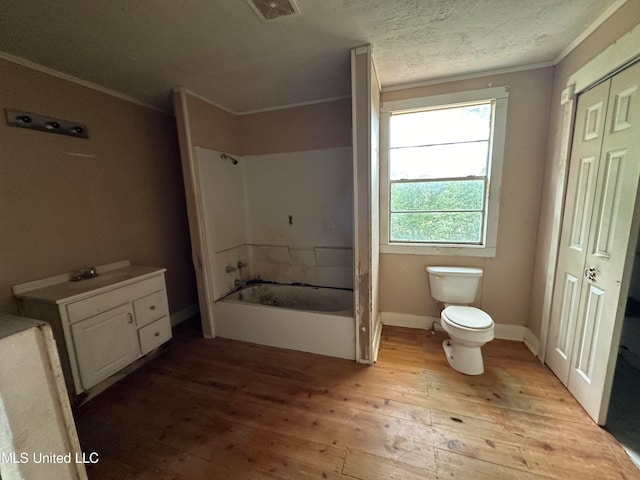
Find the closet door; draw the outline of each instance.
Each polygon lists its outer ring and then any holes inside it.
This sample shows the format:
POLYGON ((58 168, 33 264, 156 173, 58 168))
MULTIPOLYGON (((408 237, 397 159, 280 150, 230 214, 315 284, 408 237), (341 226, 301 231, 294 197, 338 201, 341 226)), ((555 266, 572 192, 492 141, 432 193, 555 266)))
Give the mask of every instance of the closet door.
POLYGON ((607 81, 581 95, 578 99, 565 206, 552 306, 550 330, 546 362, 563 383, 567 385, 573 349, 580 296, 582 288, 584 267, 586 260, 590 228, 593 210, 597 174, 600 161, 610 81, 607 81))
POLYGON ((618 344, 614 344, 614 329, 617 323, 621 324, 626 302, 629 274, 623 291, 622 283, 631 235, 635 238, 634 214, 640 170, 640 63, 612 77, 604 136, 596 187, 596 195, 590 231, 580 305, 578 313, 578 328, 575 335, 572 367, 569 372, 568 388, 597 423, 604 423, 611 384, 605 389, 606 379, 614 371, 618 344))
POLYGON ((568 192, 552 311, 552 335, 548 353, 549 365, 595 421, 601 424, 605 422, 617 347, 614 343, 616 326, 621 324, 628 285, 623 285, 623 276, 629 277, 630 265, 625 268, 631 237, 637 235, 638 222, 633 220, 640 173, 640 98, 639 94, 640 64, 637 64, 581 96, 578 102, 578 115, 575 129, 568 192), (588 148, 583 146, 595 139, 588 148), (600 130, 601 121, 605 127, 600 130))

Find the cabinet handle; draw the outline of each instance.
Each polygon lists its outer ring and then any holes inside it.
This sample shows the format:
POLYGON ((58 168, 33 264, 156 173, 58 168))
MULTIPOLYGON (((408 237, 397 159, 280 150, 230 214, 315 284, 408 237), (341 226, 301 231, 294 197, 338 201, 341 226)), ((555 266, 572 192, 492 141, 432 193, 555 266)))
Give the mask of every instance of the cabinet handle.
POLYGON ((157 337, 159 337, 160 333, 159 332, 155 332, 154 336, 157 337))
POLYGON ((128 315, 128 323, 131 324, 133 323, 133 317, 131 313, 126 314, 128 315))
POLYGON ((156 306, 155 305, 151 305, 150 308, 151 310, 155 310, 156 306))

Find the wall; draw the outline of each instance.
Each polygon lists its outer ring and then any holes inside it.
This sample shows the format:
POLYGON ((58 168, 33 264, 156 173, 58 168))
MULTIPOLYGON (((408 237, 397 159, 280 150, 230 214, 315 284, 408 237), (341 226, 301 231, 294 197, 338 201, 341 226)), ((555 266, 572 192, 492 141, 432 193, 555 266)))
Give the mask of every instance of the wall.
POLYGON ((297 152, 247 156, 241 159, 245 173, 247 241, 251 246, 253 273, 261 279, 283 283, 301 282, 315 285, 346 288, 353 288, 353 236, 351 147, 341 147, 297 152))
POLYGON ((453 256, 430 256, 391 254, 382 254, 380 270, 380 311, 411 315, 439 317, 440 308, 431 298, 425 269, 426 265, 446 265, 480 267, 484 270, 481 291, 475 304, 489 313, 497 324, 526 326, 529 319, 533 268, 533 253, 536 247, 537 226, 546 148, 547 125, 553 75, 553 68, 536 69, 414 88, 382 92, 382 102, 388 101, 449 93, 500 86, 509 86, 506 140, 505 146, 496 257, 492 258, 453 256))
POLYGON ((213 105, 192 95, 185 95, 186 103, 186 107, 189 117, 189 129, 190 141, 192 145, 234 154, 241 154, 240 131, 237 116, 213 105))
POLYGON ((239 116, 237 119, 240 138, 240 150, 242 155, 256 155, 326 149, 351 146, 351 106, 350 99, 340 99, 332 101, 239 116))
POLYGON ((354 193, 354 255, 355 259, 354 286, 354 309, 357 335, 356 360, 363 363, 371 363, 375 361, 381 326, 378 321, 379 317, 379 202, 379 120, 380 88, 374 66, 371 45, 351 49, 351 56, 353 135, 354 153, 353 157, 354 193))
POLYGON ((201 184, 196 153, 198 147, 212 151, 214 155, 221 152, 238 154, 240 146, 236 116, 218 107, 191 94, 183 89, 178 89, 173 92, 173 101, 176 118, 186 202, 188 223, 191 241, 191 254, 195 273, 198 302, 203 334, 206 339, 215 336, 212 309, 216 282, 220 285, 232 280, 219 275, 213 278, 213 273, 208 266, 215 260, 212 251, 212 241, 207 237, 216 234, 211 225, 205 225, 202 204, 201 184))
POLYGON ((339 99, 331 101, 238 116, 238 121, 246 180, 247 204, 247 242, 252 245, 253 274, 267 280, 286 282, 299 282, 338 287, 351 287, 353 279, 353 225, 351 151, 351 99, 339 99), (292 225, 288 224, 288 215, 293 216, 292 225))
POLYGON ((537 240, 531 298, 531 311, 529 319, 529 328, 539 339, 541 334, 545 292, 547 288, 547 275, 550 252, 555 251, 557 246, 552 243, 552 228, 560 223, 561 219, 555 212, 554 205, 563 199, 558 198, 557 184, 562 172, 560 162, 562 111, 560 102, 561 92, 565 87, 570 76, 627 32, 637 25, 640 17, 640 0, 629 0, 555 67, 547 141, 544 180, 537 240))
POLYGON ((213 299, 217 300, 236 288, 234 283, 236 279, 248 280, 255 278, 283 283, 295 282, 342 288, 353 288, 352 226, 353 222, 351 203, 352 198, 351 151, 349 147, 263 155, 237 156, 238 163, 234 165, 230 160, 221 158, 222 152, 195 146, 195 155, 208 258, 211 266, 213 299), (247 265, 238 268, 238 263, 247 265))
POLYGON ((195 146, 195 159, 198 171, 198 182, 203 215, 206 220, 204 225, 206 242, 207 257, 213 266, 211 287, 214 301, 234 289, 234 280, 239 279, 247 279, 252 277, 250 270, 250 253, 247 245, 245 188, 244 173, 244 161, 234 165, 231 160, 221 158, 222 152, 195 146), (239 263, 248 265, 238 269, 239 263))
POLYGON ((81 122, 88 126, 90 140, 80 139, 10 127, 0 121, 0 220, 0 312, 18 313, 10 288, 14 284, 67 272, 89 265, 97 265, 128 259, 134 264, 166 267, 170 311, 176 312, 191 306, 196 300, 185 212, 185 203, 174 119, 170 116, 20 65, 0 59, 0 77, 2 81, 1 107, 18 109, 81 122))

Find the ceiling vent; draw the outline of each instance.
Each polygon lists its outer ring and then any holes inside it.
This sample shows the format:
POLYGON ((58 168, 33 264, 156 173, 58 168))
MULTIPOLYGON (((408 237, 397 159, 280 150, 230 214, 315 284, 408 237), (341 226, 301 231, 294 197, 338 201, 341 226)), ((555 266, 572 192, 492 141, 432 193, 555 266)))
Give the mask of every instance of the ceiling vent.
POLYGON ((300 14, 300 10, 294 0, 247 0, 251 7, 262 21, 270 21, 291 15, 300 14))

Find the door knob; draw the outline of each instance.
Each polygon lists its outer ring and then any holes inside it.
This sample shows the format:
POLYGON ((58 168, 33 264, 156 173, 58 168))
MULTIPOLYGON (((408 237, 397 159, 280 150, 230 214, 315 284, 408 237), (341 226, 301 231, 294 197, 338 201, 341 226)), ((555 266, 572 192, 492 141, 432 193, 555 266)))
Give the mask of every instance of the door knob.
POLYGON ((596 277, 599 272, 596 267, 590 267, 585 270, 585 277, 594 282, 596 281, 596 277))

